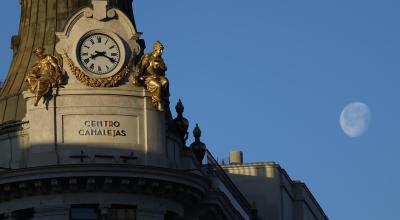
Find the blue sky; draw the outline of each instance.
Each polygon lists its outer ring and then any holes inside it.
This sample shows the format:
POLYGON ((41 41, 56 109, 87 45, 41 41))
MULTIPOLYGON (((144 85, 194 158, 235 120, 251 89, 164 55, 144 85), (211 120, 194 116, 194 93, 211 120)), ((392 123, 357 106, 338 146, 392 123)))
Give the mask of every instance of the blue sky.
MULTIPOLYGON (((226 158, 230 150, 244 150, 245 162, 275 161, 285 168, 291 177, 305 181, 329 217, 335 220, 358 219, 369 220, 394 219, 398 215, 400 191, 400 173, 397 169, 400 152, 400 107, 398 95, 400 91, 400 28, 400 1, 390 0, 338 0, 334 1, 308 0, 255 0, 251 1, 219 0, 188 1, 184 0, 134 0, 134 8, 137 26, 149 46, 156 40, 162 41, 166 48, 164 57, 169 69, 167 73, 171 83, 172 103, 181 97, 186 107, 185 115, 191 121, 191 131, 197 122, 203 130, 203 141, 218 158, 226 158), (369 106, 372 116, 369 130, 362 137, 350 138, 342 132, 339 123, 340 112, 348 104, 357 101, 364 102, 369 106)), ((10 38, 17 30, 19 11, 18 1, 3 1, 4 9, 0 16, 3 21, 0 39, 0 49, 2 56, 0 63, 1 78, 5 77, 11 59, 10 38)))

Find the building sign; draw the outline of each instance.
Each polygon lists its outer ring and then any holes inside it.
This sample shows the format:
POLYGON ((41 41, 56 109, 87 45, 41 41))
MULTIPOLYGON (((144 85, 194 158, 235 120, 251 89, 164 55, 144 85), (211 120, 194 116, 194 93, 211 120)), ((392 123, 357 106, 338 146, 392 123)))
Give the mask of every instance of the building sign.
POLYGON ((84 136, 112 136, 110 137, 126 136, 127 134, 125 129, 124 131, 122 127, 121 129, 121 122, 117 121, 108 120, 104 121, 87 120, 83 122, 83 126, 84 128, 78 131, 79 135, 84 136))
POLYGON ((104 143, 121 144, 140 144, 139 137, 139 120, 138 116, 112 115, 64 115, 62 119, 62 143, 91 143, 100 144, 104 143))

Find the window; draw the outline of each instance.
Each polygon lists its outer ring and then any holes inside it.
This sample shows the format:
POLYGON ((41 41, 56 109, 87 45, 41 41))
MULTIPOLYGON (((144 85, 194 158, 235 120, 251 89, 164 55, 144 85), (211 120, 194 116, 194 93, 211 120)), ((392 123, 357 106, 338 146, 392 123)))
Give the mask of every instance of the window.
POLYGON ((98 211, 97 206, 92 206, 88 205, 90 206, 72 206, 70 210, 70 219, 73 220, 97 220, 98 218, 98 211))
POLYGON ((165 214, 164 219, 165 220, 178 220, 180 219, 178 214, 177 214, 173 212, 169 212, 169 211, 165 214))
POLYGON ((109 212, 109 215, 108 220, 136 220, 136 208, 133 206, 121 206, 114 205, 110 208, 109 212))
POLYGON ((15 220, 32 220, 34 219, 33 215, 34 213, 33 209, 26 209, 22 210, 19 210, 12 213, 12 219, 15 220))

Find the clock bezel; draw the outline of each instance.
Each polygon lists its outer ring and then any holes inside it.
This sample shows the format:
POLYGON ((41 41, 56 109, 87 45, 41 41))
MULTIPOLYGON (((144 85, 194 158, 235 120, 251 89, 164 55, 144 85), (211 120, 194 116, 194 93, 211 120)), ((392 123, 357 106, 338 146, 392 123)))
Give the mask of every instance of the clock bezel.
POLYGON ((87 32, 80 37, 74 48, 75 48, 75 58, 78 64, 79 64, 79 68, 89 77, 98 79, 107 78, 113 76, 121 71, 124 66, 126 62, 126 49, 124 44, 122 40, 118 35, 113 32, 104 30, 92 30, 88 32, 87 32), (105 35, 109 37, 115 41, 119 49, 120 57, 119 62, 115 67, 113 70, 106 74, 98 74, 90 71, 83 65, 81 60, 80 55, 81 46, 84 41, 91 36, 96 34, 100 34, 105 35))

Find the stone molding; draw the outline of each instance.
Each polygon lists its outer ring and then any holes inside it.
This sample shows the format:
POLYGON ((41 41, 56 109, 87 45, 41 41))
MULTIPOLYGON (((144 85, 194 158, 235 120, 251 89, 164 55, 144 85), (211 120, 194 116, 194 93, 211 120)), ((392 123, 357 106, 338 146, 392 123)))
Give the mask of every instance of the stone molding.
POLYGON ((191 204, 200 201, 205 195, 209 189, 210 183, 203 177, 189 173, 165 168, 125 165, 71 165, 42 167, 16 170, 8 172, 4 172, 0 174, 0 203, 20 198, 41 195, 90 192, 101 192, 120 193, 148 195, 170 199, 185 204, 191 204))

